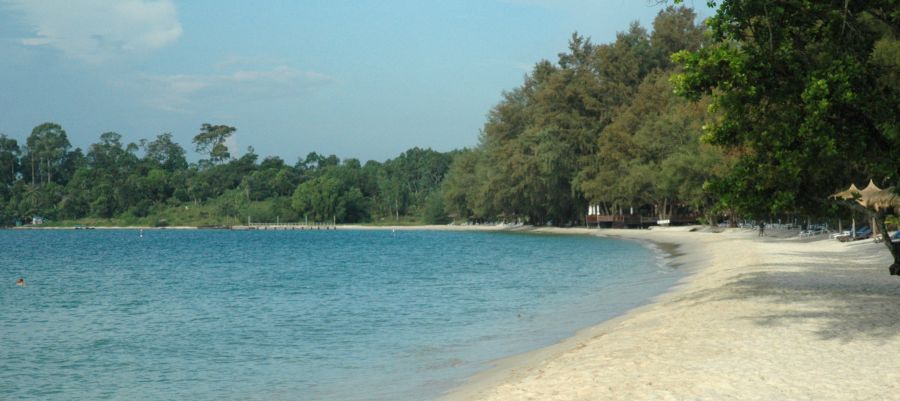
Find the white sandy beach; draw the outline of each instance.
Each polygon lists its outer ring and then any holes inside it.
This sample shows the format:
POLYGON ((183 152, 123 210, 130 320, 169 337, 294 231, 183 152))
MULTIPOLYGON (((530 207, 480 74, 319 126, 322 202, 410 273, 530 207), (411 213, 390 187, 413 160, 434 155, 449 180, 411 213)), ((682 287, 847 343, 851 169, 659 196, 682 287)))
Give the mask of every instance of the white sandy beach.
MULTIPOLYGON (((682 229, 657 230, 602 230, 608 235, 678 244, 680 254, 675 261, 692 274, 675 288, 652 303, 616 319, 585 330, 555 346, 499 361, 496 367, 450 393, 445 400, 900 400, 900 279, 888 276, 889 254, 884 247, 869 240, 843 244, 832 240, 806 241, 795 239, 759 238, 750 230, 730 230, 723 233, 688 232, 682 229)), ((587 232, 580 229, 567 229, 562 232, 587 232)))

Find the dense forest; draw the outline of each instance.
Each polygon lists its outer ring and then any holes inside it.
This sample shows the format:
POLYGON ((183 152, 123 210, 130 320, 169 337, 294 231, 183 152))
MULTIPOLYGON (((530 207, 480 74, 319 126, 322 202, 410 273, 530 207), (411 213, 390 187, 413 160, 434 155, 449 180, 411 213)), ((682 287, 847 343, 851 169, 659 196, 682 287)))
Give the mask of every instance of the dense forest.
POLYGON ((112 132, 103 133, 98 143, 90 145, 86 152, 71 148, 65 131, 58 124, 47 123, 36 126, 22 147, 13 139, 0 136, 0 168, 4 182, 0 215, 4 224, 29 221, 35 215, 52 221, 91 218, 96 220, 113 219, 119 224, 167 225, 171 224, 224 225, 236 224, 249 217, 256 221, 299 221, 302 216, 312 221, 361 222, 387 217, 422 216, 430 195, 439 185, 453 158, 453 154, 415 148, 383 163, 370 161, 363 165, 356 159, 341 160, 336 157, 311 153, 291 166, 278 157, 259 158, 251 148, 239 158, 232 157, 224 141, 237 130, 233 127, 204 124, 193 140, 196 151, 206 156, 197 163, 188 163, 185 149, 166 132, 149 141, 124 145, 119 134, 112 132))
POLYGON ((655 18, 652 33, 635 23, 612 43, 598 45, 579 35, 573 35, 567 52, 560 54, 556 63, 542 61, 536 64, 521 86, 504 94, 503 99, 490 113, 476 149, 458 155, 442 187, 447 208, 452 216, 481 219, 523 220, 533 224, 575 224, 583 220, 589 205, 597 205, 604 214, 622 214, 633 209, 645 215, 666 218, 676 212, 683 214, 711 214, 715 203, 702 187, 711 176, 724 172, 728 158, 720 149, 700 143, 701 127, 707 118, 705 102, 690 102, 675 95, 669 80, 678 69, 669 58, 674 52, 699 49, 704 39, 704 27, 696 23, 696 15, 691 9, 668 7, 655 18))
POLYGON ((291 164, 277 157, 260 158, 252 149, 235 158, 226 144, 236 127, 204 124, 191 143, 201 159, 188 163, 187 151, 167 134, 125 145, 120 134, 107 132, 85 150, 73 149, 61 125, 42 123, 22 142, 0 135, 0 224, 9 225, 40 215, 52 221, 155 225, 231 225, 247 221, 315 221, 409 223, 498 221, 561 225, 583 224, 589 206, 605 215, 637 214, 661 220, 678 214, 713 223, 724 216, 763 219, 784 214, 824 217, 847 212, 827 197, 836 190, 871 179, 894 188, 900 178, 898 131, 898 6, 895 1, 785 2, 770 6, 763 0, 720 1, 716 15, 701 23, 690 8, 670 5, 658 13, 649 30, 635 22, 610 43, 598 44, 576 33, 556 59, 537 62, 520 86, 502 94, 502 100, 489 111, 477 147, 444 153, 417 147, 385 162, 344 159, 312 153, 291 164))

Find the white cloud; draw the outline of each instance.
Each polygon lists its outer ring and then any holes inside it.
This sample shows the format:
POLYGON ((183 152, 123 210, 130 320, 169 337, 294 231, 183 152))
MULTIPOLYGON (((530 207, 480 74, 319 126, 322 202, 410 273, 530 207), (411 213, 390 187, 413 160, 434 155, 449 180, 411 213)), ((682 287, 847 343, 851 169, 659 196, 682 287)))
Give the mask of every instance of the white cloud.
POLYGON ((147 100, 148 105, 164 110, 171 111, 192 112, 197 105, 208 105, 212 102, 248 101, 299 96, 309 91, 312 87, 330 82, 333 78, 320 73, 299 70, 285 66, 279 66, 271 69, 251 70, 240 70, 229 73, 204 75, 192 74, 159 75, 143 74, 136 79, 118 83, 131 88, 147 100))
POLYGON ((51 46, 74 58, 96 64, 127 54, 139 54, 166 46, 177 40, 183 32, 172 0, 74 0, 52 1, 14 0, 0 0, 7 4, 23 18, 23 22, 33 29, 34 36, 21 39, 21 43, 28 46, 51 46))

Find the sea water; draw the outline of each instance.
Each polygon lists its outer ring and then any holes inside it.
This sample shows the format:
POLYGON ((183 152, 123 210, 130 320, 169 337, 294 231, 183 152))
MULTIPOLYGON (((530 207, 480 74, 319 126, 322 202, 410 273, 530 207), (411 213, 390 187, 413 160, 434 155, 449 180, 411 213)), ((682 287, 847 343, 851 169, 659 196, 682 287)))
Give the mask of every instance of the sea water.
POLYGON ((405 401, 433 399, 475 373, 488 368, 492 360, 552 344, 582 328, 630 310, 671 286, 680 274, 660 262, 660 255, 637 243, 589 236, 423 231, 220 231, 128 230, 6 231, 0 232, 0 399, 17 400, 378 400, 405 401), (19 276, 26 278, 26 288, 14 285, 19 276))

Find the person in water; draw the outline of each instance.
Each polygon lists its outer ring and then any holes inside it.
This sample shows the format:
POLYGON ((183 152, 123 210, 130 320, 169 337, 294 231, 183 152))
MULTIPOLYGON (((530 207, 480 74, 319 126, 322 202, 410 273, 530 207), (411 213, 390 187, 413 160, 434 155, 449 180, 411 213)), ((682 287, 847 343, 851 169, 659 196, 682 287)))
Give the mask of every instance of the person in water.
POLYGON ((16 285, 21 287, 25 287, 26 285, 24 278, 20 277, 16 282, 16 285))

